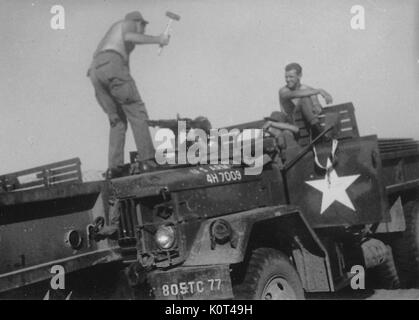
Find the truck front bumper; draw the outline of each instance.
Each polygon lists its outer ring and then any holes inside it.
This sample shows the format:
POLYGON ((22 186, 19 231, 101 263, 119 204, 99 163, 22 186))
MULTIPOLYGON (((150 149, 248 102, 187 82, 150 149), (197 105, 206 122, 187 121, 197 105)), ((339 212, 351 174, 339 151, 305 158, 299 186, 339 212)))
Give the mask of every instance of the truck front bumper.
POLYGON ((233 296, 229 265, 217 265, 215 266, 183 267, 176 268, 167 271, 157 270, 149 273, 147 277, 155 298, 158 299, 176 299, 180 300, 189 299, 203 300, 216 299, 231 299, 233 296))

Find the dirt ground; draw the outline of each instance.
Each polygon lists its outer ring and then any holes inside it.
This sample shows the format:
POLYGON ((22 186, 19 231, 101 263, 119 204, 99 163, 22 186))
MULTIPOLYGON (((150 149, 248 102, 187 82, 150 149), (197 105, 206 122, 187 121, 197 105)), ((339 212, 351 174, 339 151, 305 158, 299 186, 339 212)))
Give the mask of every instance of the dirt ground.
POLYGON ((407 290, 376 290, 372 296, 367 298, 369 300, 419 300, 419 289, 409 289, 407 290))
MULTIPOLYGON (((103 300, 119 300, 132 299, 131 292, 125 277, 118 264, 113 265, 97 266, 95 268, 74 273, 66 279, 66 283, 69 289, 65 290, 50 290, 50 285, 49 281, 44 281, 38 284, 10 291, 0 295, 0 300, 7 299, 32 299, 39 300, 45 298, 46 293, 49 291, 51 300, 63 300, 72 292, 71 299, 82 300, 94 300, 98 299, 103 300)), ((419 300, 419 289, 375 290, 353 290, 348 287, 341 291, 334 293, 307 294, 305 299, 312 300, 419 300)))
POLYGON ((419 289, 409 289, 387 290, 381 290, 373 290, 357 291, 347 290, 343 292, 336 293, 318 294, 312 294, 305 297, 310 300, 374 300, 419 300, 419 289))

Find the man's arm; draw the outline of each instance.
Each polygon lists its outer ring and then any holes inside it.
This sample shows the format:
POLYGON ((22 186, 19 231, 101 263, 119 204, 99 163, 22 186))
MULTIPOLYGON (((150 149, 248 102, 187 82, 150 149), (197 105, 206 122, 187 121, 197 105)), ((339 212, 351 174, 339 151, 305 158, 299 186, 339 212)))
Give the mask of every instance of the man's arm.
POLYGON ((133 42, 131 43, 138 44, 158 44, 162 46, 164 46, 168 44, 169 40, 169 36, 162 34, 158 36, 152 36, 139 33, 130 32, 126 32, 124 36, 124 41, 133 42))
POLYGON ((310 97, 313 103, 313 107, 315 108, 315 113, 321 113, 322 109, 322 106, 319 100, 317 95, 315 95, 310 97))
POLYGON ((136 24, 132 21, 124 21, 123 27, 123 37, 124 41, 130 42, 137 45, 144 44, 157 44, 161 46, 164 46, 168 44, 170 36, 165 34, 161 34, 158 36, 152 36, 137 32, 136 24))
POLYGON ((279 92, 279 95, 280 99, 289 100, 296 98, 300 98, 307 97, 320 94, 320 90, 318 89, 306 88, 308 89, 302 89, 290 90, 287 88, 281 88, 279 92))
POLYGON ((283 130, 288 130, 294 133, 299 133, 299 129, 297 126, 290 124, 282 122, 268 121, 264 124, 263 129, 267 129, 270 127, 272 127, 283 130))
POLYGON ((332 103, 333 100, 330 94, 325 91, 326 90, 321 89, 305 88, 303 89, 291 90, 286 87, 279 89, 279 96, 280 102, 288 101, 295 98, 301 98, 313 96, 320 94, 325 100, 327 104, 332 103))

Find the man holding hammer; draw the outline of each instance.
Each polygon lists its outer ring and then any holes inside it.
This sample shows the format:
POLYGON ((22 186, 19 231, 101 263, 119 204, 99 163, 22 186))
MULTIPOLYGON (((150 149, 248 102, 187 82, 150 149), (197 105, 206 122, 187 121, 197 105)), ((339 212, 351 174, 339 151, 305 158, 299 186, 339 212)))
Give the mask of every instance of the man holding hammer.
POLYGON ((121 175, 124 162, 124 152, 125 138, 128 121, 132 129, 138 153, 137 159, 141 168, 155 167, 155 151, 147 123, 148 117, 147 111, 129 70, 129 55, 134 49, 136 45, 149 44, 156 44, 162 47, 168 45, 170 36, 166 33, 156 36, 145 35, 145 30, 148 23, 138 11, 127 13, 124 19, 113 24, 99 44, 94 54, 92 63, 88 73, 95 90, 95 94, 98 102, 108 116, 110 123, 109 148, 107 178, 113 178, 121 175))

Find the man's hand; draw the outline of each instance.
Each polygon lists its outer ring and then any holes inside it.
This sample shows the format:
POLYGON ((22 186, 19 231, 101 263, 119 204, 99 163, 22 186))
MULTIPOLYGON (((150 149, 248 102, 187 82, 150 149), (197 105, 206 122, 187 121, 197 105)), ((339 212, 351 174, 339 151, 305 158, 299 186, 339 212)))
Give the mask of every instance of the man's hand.
POLYGON ((161 47, 168 45, 170 40, 170 35, 169 35, 162 33, 161 35, 160 33, 159 40, 160 46, 163 46, 161 47))
POLYGON ((322 89, 319 89, 321 95, 325 100, 326 104, 329 104, 333 103, 333 99, 331 95, 329 93, 322 89))
POLYGON ((269 129, 269 128, 272 124, 272 122, 268 120, 269 121, 266 121, 262 128, 262 130, 266 130, 269 129))

